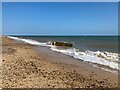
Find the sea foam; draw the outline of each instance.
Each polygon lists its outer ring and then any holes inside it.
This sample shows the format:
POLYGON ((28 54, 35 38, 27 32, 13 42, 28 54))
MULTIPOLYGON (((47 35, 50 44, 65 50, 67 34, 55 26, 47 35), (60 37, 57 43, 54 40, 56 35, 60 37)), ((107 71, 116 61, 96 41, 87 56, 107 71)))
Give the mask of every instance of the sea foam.
MULTIPOLYGON (((102 57, 99 57, 95 54, 98 52, 100 53, 100 51, 94 52, 92 51, 88 51, 82 52, 75 49, 76 48, 62 50, 58 49, 57 49, 54 47, 50 48, 54 51, 60 52, 64 54, 69 55, 77 59, 81 59, 81 60, 89 62, 103 65, 108 66, 114 69, 118 69, 118 63, 111 60, 111 61, 106 59, 102 57)), ((102 51, 101 53, 103 53, 102 51)))
POLYGON ((80 51, 79 49, 71 48, 66 48, 68 49, 62 48, 58 48, 57 46, 49 45, 47 42, 43 43, 33 40, 29 39, 25 39, 16 37, 6 36, 9 38, 22 41, 33 45, 44 46, 50 47, 50 49, 54 51, 63 53, 63 54, 71 56, 77 59, 81 59, 80 60, 92 63, 103 65, 107 66, 111 68, 119 70, 117 69, 119 69, 118 66, 119 58, 117 53, 106 52, 105 50, 105 52, 97 51, 92 51, 88 50, 84 52, 80 51))
POLYGON ((7 37, 15 40, 19 40, 29 44, 41 46, 46 46, 51 47, 51 45, 49 45, 46 43, 42 43, 35 40, 27 39, 20 38, 16 37, 7 36, 7 37))

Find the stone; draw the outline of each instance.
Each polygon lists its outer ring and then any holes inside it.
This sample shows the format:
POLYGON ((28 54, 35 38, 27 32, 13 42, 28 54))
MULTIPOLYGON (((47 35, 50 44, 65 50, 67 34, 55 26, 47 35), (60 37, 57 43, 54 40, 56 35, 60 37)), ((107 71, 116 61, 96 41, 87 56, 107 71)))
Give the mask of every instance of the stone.
POLYGON ((73 47, 73 44, 72 43, 60 42, 49 42, 49 44, 57 46, 62 46, 69 47, 73 47))

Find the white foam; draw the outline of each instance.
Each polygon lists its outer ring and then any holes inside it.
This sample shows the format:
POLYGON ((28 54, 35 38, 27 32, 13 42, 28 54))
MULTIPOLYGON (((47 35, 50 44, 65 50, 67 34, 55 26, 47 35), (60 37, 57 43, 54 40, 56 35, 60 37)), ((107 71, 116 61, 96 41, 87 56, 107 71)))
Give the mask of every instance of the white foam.
POLYGON ((114 73, 118 73, 118 71, 114 70, 114 71, 109 69, 103 68, 96 65, 93 65, 93 67, 101 69, 105 71, 114 73))
POLYGON ((42 43, 34 40, 28 39, 24 39, 16 37, 6 36, 9 38, 22 41, 26 43, 32 44, 32 45, 45 46, 50 46, 48 47, 52 46, 45 43, 42 43))
POLYGON ((78 59, 89 62, 103 65, 108 66, 114 69, 118 69, 118 63, 117 62, 109 61, 104 58, 99 57, 93 54, 93 50, 92 52, 91 50, 92 53, 88 53, 88 51, 83 52, 79 51, 74 48, 70 49, 65 49, 61 50, 56 48, 57 47, 54 47, 50 48, 54 51, 60 52, 64 54, 69 55, 77 59, 78 59))
POLYGON ((71 56, 77 59, 78 59, 92 63, 100 64, 103 65, 108 66, 114 69, 118 69, 118 63, 113 61, 119 61, 119 58, 117 53, 113 53, 105 52, 95 51, 97 52, 86 50, 88 51, 82 52, 79 50, 74 48, 64 49, 60 49, 55 46, 47 44, 47 41, 46 43, 42 43, 34 40, 28 39, 23 39, 21 38, 8 36, 8 38, 9 38, 22 41, 33 45, 45 46, 50 47, 51 50, 63 53, 63 54, 71 56))
POLYGON ((114 53, 108 52, 104 51, 106 52, 95 51, 97 52, 89 51, 87 53, 94 55, 98 57, 105 58, 103 59, 110 60, 119 61, 118 53, 114 53))
POLYGON ((108 69, 104 68, 100 68, 108 72, 117 73, 119 72, 117 71, 113 70, 115 71, 108 69))

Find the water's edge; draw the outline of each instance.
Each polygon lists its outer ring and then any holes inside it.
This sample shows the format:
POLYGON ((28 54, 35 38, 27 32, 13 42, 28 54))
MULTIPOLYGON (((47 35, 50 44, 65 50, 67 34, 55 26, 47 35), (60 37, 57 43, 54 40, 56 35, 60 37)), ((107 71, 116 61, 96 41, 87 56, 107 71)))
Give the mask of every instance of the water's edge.
MULTIPOLYGON (((19 40, 30 44, 40 46, 44 46, 48 47, 52 50, 58 52, 60 52, 66 55, 72 56, 74 58, 85 61, 89 62, 95 64, 93 63, 97 64, 107 66, 113 69, 118 70, 119 70, 118 66, 118 62, 119 60, 118 55, 117 53, 105 52, 95 51, 97 52, 86 50, 88 51, 83 52, 77 49, 73 48, 69 48, 65 49, 63 48, 59 48, 55 46, 47 44, 47 42, 39 42, 35 40, 21 38, 8 36, 7 37, 15 40, 19 40), (112 61, 113 60, 115 61, 112 61)), ((105 70, 107 71, 106 68, 105 70)), ((93 66, 95 66, 94 64, 93 66)), ((103 67, 102 69, 104 69, 103 67)))

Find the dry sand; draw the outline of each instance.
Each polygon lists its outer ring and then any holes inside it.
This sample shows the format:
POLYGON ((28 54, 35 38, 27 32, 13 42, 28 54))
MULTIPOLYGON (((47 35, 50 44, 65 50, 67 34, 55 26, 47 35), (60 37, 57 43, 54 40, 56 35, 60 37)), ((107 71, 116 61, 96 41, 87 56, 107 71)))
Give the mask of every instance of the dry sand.
POLYGON ((118 87, 118 74, 105 71, 98 68, 93 67, 92 65, 86 62, 80 61, 81 60, 76 60, 68 56, 64 55, 60 53, 51 51, 49 48, 43 47, 34 46, 9 39, 7 37, 3 37, 2 40, 2 49, 3 47, 2 54, 2 87, 5 88, 95 88, 114 88, 118 87))

